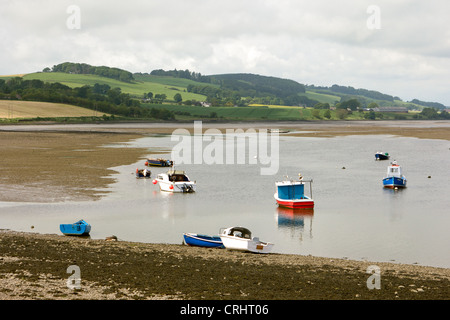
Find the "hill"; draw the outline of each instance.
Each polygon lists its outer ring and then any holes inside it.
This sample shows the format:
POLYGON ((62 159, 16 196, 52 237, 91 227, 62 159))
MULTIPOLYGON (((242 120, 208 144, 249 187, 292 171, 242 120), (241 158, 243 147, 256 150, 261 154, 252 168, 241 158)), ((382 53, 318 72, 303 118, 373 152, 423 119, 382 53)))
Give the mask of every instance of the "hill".
POLYGON ((40 72, 23 75, 23 80, 40 80, 46 82, 55 83, 57 82, 73 88, 84 86, 86 85, 93 86, 97 83, 103 85, 107 85, 111 88, 120 88, 121 92, 129 94, 137 99, 143 99, 145 95, 151 92, 155 94, 165 94, 170 101, 177 92, 181 94, 184 100, 193 99, 203 101, 207 98, 202 95, 186 92, 187 83, 180 81, 181 79, 152 76, 147 76, 133 75, 133 82, 125 82, 101 76, 89 74, 72 74, 57 72, 40 72))
POLYGON ((236 105, 240 106, 254 104, 301 106, 312 107, 319 103, 327 103, 331 106, 352 99, 357 99, 362 107, 366 107, 371 103, 376 103, 380 106, 399 107, 405 107, 411 110, 421 110, 425 107, 434 107, 440 109, 446 109, 444 105, 432 102, 425 102, 415 99, 410 102, 404 102, 399 98, 376 91, 365 89, 357 89, 347 86, 335 85, 328 87, 309 85, 304 85, 293 80, 245 73, 205 75, 187 70, 154 70, 150 73, 131 73, 125 70, 103 66, 99 67, 81 63, 66 62, 56 65, 51 69, 46 67, 43 72, 27 74, 22 76, 24 80, 40 80, 53 83, 58 82, 73 88, 86 85, 105 84, 113 88, 120 88, 122 93, 126 93, 137 99, 147 99, 149 94, 162 96, 164 101, 171 102, 189 101, 193 102, 206 101, 214 105, 236 105), (181 100, 175 101, 175 94, 181 95, 181 100))
POLYGON ((92 66, 88 64, 84 63, 78 63, 67 62, 56 65, 50 70, 50 68, 45 68, 43 72, 59 72, 73 74, 91 74, 114 79, 125 82, 130 82, 134 79, 132 73, 128 71, 117 68, 113 68, 105 66, 92 66))
MULTIPOLYGON (((382 119, 421 118, 417 113, 425 109, 440 110, 445 108, 442 104, 417 100, 406 102, 396 97, 372 90, 335 85, 328 87, 301 84, 293 80, 245 73, 205 75, 187 70, 154 70, 149 73, 131 73, 125 70, 103 66, 99 67, 83 64, 66 62, 39 72, 17 76, 0 77, 0 99, 22 100, 65 103, 124 117, 139 118, 154 118, 170 120, 212 119, 231 120, 300 120, 327 119, 382 119), (406 113, 409 109, 417 112, 412 115, 406 113)), ((438 118, 437 111, 425 114, 438 118)))

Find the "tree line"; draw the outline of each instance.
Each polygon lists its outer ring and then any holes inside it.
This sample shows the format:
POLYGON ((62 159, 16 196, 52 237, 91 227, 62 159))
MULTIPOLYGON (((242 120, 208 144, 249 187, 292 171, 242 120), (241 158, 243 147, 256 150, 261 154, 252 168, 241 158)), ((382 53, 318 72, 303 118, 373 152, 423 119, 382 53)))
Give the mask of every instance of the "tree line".
POLYGON ((446 106, 440 103, 434 102, 427 102, 416 99, 413 99, 413 100, 409 102, 420 105, 426 107, 434 108, 443 110, 446 109, 446 106))
POLYGON ((93 66, 88 64, 82 63, 76 63, 66 62, 53 66, 52 70, 48 67, 43 70, 43 72, 58 72, 74 74, 91 74, 106 77, 125 82, 133 82, 134 78, 132 73, 118 68, 114 68, 103 66, 93 66))
POLYGON ((350 86, 340 86, 336 84, 332 85, 330 89, 332 92, 339 93, 347 95, 357 95, 362 96, 376 100, 394 101, 394 97, 390 95, 384 94, 377 91, 364 89, 356 89, 350 86))
POLYGON ((198 73, 187 70, 166 70, 159 69, 151 71, 150 75, 177 77, 192 80, 201 83, 195 84, 189 84, 186 90, 189 92, 203 95, 207 97, 205 101, 210 103, 214 106, 243 106, 250 103, 261 104, 290 105, 299 105, 312 106, 319 101, 310 99, 305 96, 300 96, 299 93, 306 93, 305 86, 295 81, 286 79, 250 74, 224 74, 220 75, 204 76, 198 73))
POLYGON ((203 82, 210 83, 212 79, 208 76, 204 76, 200 73, 195 72, 187 70, 189 69, 183 70, 176 70, 178 69, 170 70, 166 71, 162 69, 158 69, 150 72, 150 75, 163 76, 169 76, 171 77, 187 79, 199 82, 203 82))

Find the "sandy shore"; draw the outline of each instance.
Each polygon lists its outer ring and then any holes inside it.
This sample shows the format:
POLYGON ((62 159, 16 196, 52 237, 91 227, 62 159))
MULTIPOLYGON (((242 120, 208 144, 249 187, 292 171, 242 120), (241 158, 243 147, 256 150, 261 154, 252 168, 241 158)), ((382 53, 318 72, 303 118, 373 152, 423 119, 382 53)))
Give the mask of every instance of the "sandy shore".
POLYGON ((0 176, 0 201, 53 202, 71 200, 95 200, 102 196, 103 191, 113 180, 107 176, 114 172, 107 168, 134 163, 144 156, 147 150, 135 148, 130 148, 122 143, 142 136, 138 134, 116 133, 100 133, 40 132, 0 132, 0 165, 2 169, 0 176), (120 144, 114 148, 102 147, 109 144, 120 144))
MULTIPOLYGON (((450 269, 432 268, 408 265, 362 262, 295 255, 257 255, 211 249, 193 248, 180 245, 148 244, 72 238, 55 235, 45 235, 0 231, 0 299, 204 299, 208 300, 243 299, 247 300, 346 299, 383 299, 450 299, 450 269), (80 290, 69 289, 66 284, 69 275, 66 271, 70 265, 79 265, 81 272, 82 286, 80 290), (377 265, 381 271, 381 289, 367 289, 367 280, 370 276, 366 271, 369 265, 377 265)), ((95 200, 102 196, 111 180, 109 167, 134 163, 148 156, 149 150, 128 147, 123 143, 140 137, 161 133, 171 134, 175 129, 184 127, 192 131, 192 124, 142 124, 131 127, 121 124, 106 126, 99 125, 77 126, 0 126, 0 165, 2 169, 0 176, 0 201, 50 202, 72 200, 95 200), (118 144, 118 148, 104 148, 105 144, 118 144)), ((450 140, 450 122, 337 122, 333 123, 286 123, 266 124, 246 123, 223 124, 217 123, 203 124, 203 129, 214 128, 277 128, 291 131, 289 135, 323 137, 359 134, 382 134, 408 136, 417 138, 450 140)))

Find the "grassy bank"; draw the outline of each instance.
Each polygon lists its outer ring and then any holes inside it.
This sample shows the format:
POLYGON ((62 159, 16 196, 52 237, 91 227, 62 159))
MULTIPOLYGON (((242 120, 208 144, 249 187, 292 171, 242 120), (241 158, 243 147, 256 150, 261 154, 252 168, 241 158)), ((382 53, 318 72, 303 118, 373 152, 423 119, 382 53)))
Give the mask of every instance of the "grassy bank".
MULTIPOLYGON (((242 107, 235 107, 231 106, 223 107, 212 107, 192 106, 168 104, 143 104, 143 107, 161 109, 166 109, 174 113, 176 120, 181 120, 183 121, 197 119, 207 119, 219 121, 316 121, 320 120, 324 121, 343 120, 368 120, 369 111, 356 111, 352 112, 335 110, 323 110, 291 106, 257 105, 242 107)), ((376 115, 376 119, 389 120, 411 120, 415 119, 415 113, 384 113, 376 115)))

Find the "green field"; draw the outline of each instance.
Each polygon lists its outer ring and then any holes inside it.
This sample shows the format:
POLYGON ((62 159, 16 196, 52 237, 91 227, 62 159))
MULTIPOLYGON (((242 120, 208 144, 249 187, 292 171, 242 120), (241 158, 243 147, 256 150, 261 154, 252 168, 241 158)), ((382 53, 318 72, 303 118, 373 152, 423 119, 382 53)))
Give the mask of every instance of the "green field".
POLYGON ((22 79, 28 80, 37 79, 46 82, 58 82, 73 88, 88 85, 92 86, 97 83, 102 84, 106 84, 113 88, 119 87, 123 93, 127 93, 136 98, 143 98, 144 93, 152 92, 154 94, 165 94, 170 101, 177 92, 181 94, 183 100, 192 100, 203 101, 207 98, 202 95, 186 92, 186 88, 191 80, 183 79, 177 79, 168 77, 148 76, 136 76, 136 81, 132 83, 128 83, 95 75, 83 74, 72 74, 53 72, 46 73, 42 72, 39 73, 25 74, 22 79))
POLYGON ((340 96, 331 95, 309 91, 307 89, 306 93, 300 95, 304 95, 306 96, 310 99, 316 100, 322 103, 327 103, 332 106, 333 105, 337 102, 335 101, 339 102, 341 98, 340 96))
MULTIPOLYGON (((160 109, 166 109, 174 112, 176 116, 176 120, 185 121, 189 121, 199 119, 208 119, 222 121, 296 121, 304 120, 306 121, 321 120, 343 120, 335 110, 330 110, 331 116, 329 119, 324 116, 325 110, 316 110, 312 108, 307 108, 287 106, 259 106, 237 107, 208 107, 194 106, 174 105, 164 104, 160 105, 148 104, 143 104, 144 107, 160 109)), ((364 120, 364 117, 367 112, 353 112, 345 117, 346 120, 364 120)), ((395 119, 399 114, 384 113, 383 119, 395 119)), ((403 117, 412 118, 412 114, 402 114, 403 117)))

